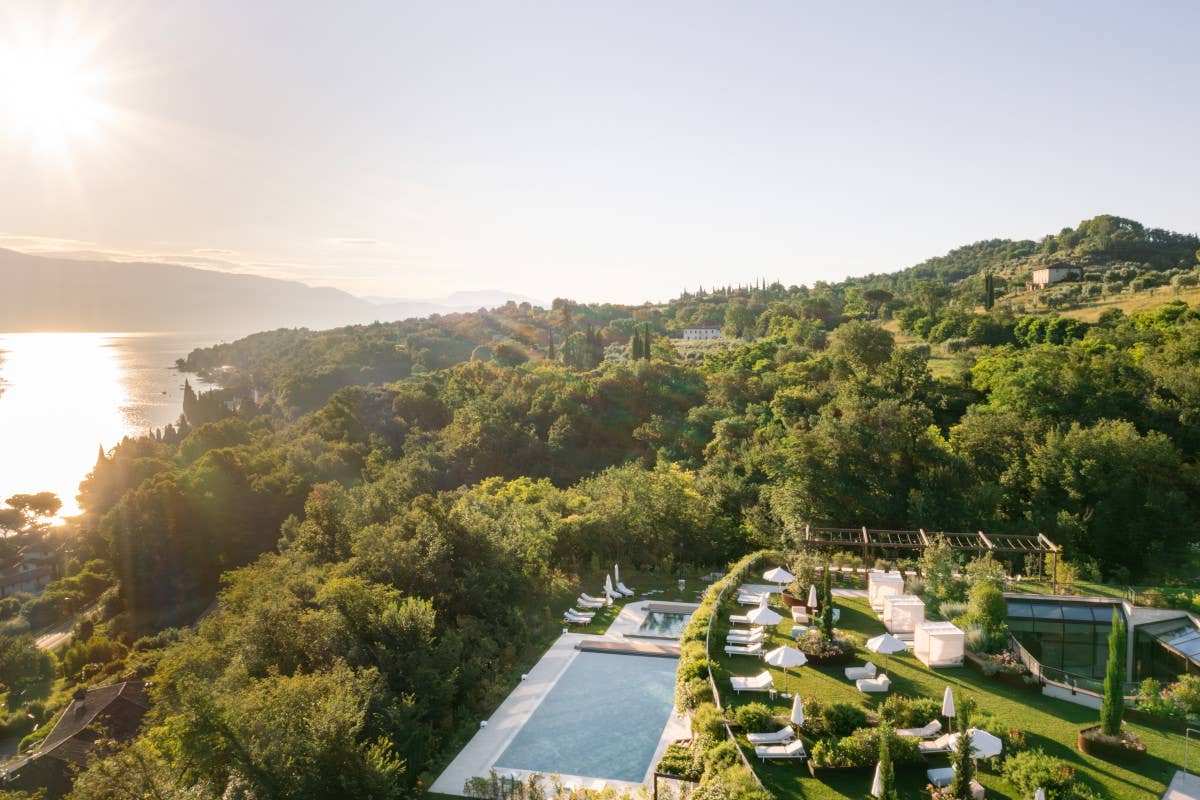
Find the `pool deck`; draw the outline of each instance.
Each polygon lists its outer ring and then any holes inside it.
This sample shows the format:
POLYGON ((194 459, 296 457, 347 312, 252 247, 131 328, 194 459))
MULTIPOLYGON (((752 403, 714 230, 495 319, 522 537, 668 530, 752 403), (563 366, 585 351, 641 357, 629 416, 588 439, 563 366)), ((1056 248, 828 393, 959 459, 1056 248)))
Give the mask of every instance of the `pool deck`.
MULTIPOLYGON (((473 777, 487 777, 497 760, 580 652, 580 645, 604 649, 647 644, 646 638, 632 638, 649 612, 649 606, 661 606, 664 602, 651 599, 627 603, 603 636, 566 632, 561 635, 434 782, 430 788, 433 793, 461 796, 466 782, 473 777)), ((675 740, 690 738, 690 726, 686 718, 672 711, 642 783, 637 783, 583 776, 559 775, 562 785, 576 788, 634 790, 648 782, 667 745, 675 740)), ((519 770, 497 770, 505 775, 525 778, 529 773, 519 770)), ((696 608, 696 604, 671 604, 679 606, 679 611, 696 608)))

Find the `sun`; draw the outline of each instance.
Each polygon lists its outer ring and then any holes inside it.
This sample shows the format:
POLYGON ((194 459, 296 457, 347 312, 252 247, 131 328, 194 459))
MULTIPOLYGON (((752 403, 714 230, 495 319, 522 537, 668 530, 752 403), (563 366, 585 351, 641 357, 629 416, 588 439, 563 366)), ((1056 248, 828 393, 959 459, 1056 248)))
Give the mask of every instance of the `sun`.
POLYGON ((0 119, 3 135, 22 140, 36 150, 66 150, 97 137, 103 128, 108 109, 103 96, 104 76, 102 69, 92 61, 92 49, 85 39, 68 36, 26 36, 0 40, 0 119))

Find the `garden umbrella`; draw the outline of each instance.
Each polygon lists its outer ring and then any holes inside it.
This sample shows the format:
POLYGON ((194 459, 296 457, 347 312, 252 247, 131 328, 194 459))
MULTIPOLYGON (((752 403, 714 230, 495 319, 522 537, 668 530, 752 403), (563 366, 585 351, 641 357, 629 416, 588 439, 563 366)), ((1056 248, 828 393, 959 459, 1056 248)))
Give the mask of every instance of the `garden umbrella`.
POLYGON ((804 724, 805 720, 803 709, 801 696, 798 692, 794 697, 790 720, 794 726, 798 729, 804 724))
POLYGON ((619 570, 619 564, 615 563, 613 573, 614 583, 620 583, 619 570))
POLYGON ((815 584, 810 586, 810 591, 808 597, 808 607, 811 609, 817 607, 817 590, 815 584))
POLYGON ((870 793, 871 796, 877 798, 881 797, 883 791, 881 771, 881 763, 878 762, 874 773, 874 777, 870 793))
POLYGON ((1046 796, 1043 788, 1039 787, 1036 791, 1034 796, 1034 800, 1046 800, 1046 796))
POLYGON ((955 715, 955 707, 953 694, 950 687, 946 686, 944 693, 941 712, 943 716, 947 717, 952 728, 952 726, 955 715))
POLYGON ((795 648, 785 645, 767 652, 764 657, 764 661, 769 665, 784 668, 786 677, 791 667, 803 666, 807 661, 806 655, 795 648))
MULTIPOLYGON (((975 728, 971 728, 965 731, 971 742, 972 758, 991 758, 1001 754, 1003 747, 1002 740, 987 731, 975 728)), ((960 732, 952 737, 952 748, 957 748, 958 738, 964 734, 960 732)))
POLYGON ((778 624, 782 619, 780 615, 769 608, 767 603, 765 595, 759 606, 756 607, 746 615, 748 620, 754 625, 773 626, 778 624))
POLYGON ((785 585, 794 580, 794 576, 784 568, 777 567, 763 574, 764 580, 774 584, 785 585))
POLYGON ((866 643, 866 647, 873 652, 885 655, 884 670, 886 673, 887 659, 890 654, 902 652, 908 649, 908 645, 890 634, 885 633, 870 639, 866 643))
POLYGON ((612 599, 617 599, 623 596, 615 590, 611 576, 606 574, 604 587, 605 591, 612 599))

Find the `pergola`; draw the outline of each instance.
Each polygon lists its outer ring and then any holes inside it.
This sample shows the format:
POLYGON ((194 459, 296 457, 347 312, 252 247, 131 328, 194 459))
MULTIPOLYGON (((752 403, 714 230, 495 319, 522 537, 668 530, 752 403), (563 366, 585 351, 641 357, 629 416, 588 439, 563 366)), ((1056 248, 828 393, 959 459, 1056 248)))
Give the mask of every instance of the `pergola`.
POLYGON ((930 537, 939 537, 945 540, 954 551, 976 554, 983 553, 1045 557, 1051 555, 1053 585, 1057 588, 1057 564, 1060 548, 1043 534, 1004 534, 976 532, 927 532, 923 529, 911 530, 894 530, 859 528, 813 527, 806 524, 804 532, 804 543, 817 547, 860 548, 865 564, 873 564, 873 557, 883 554, 895 555, 897 551, 921 551, 933 544, 930 537))

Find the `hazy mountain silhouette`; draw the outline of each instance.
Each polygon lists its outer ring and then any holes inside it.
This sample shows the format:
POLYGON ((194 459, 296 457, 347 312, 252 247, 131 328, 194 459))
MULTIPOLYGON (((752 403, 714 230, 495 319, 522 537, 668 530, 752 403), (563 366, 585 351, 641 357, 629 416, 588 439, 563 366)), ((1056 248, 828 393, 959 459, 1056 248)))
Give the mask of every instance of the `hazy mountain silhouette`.
POLYGON ((463 292, 440 301, 390 300, 376 304, 333 288, 312 287, 298 282, 159 263, 134 263, 53 258, 0 249, 0 332, 55 331, 214 331, 245 332, 285 327, 323 328, 475 309, 483 305, 498 305, 516 296, 497 292, 463 292))

